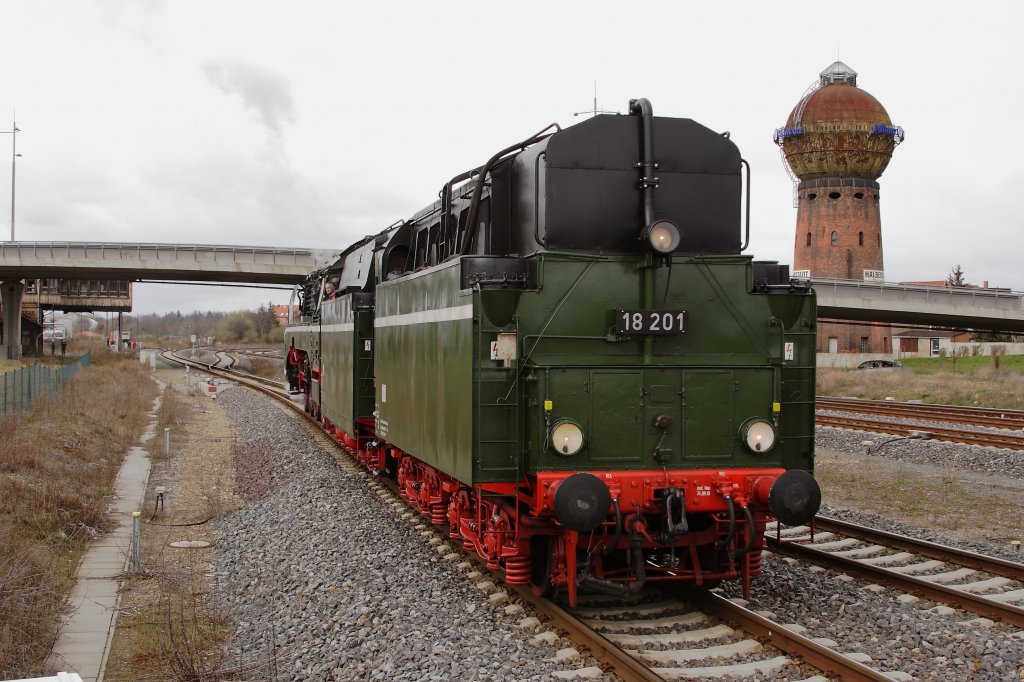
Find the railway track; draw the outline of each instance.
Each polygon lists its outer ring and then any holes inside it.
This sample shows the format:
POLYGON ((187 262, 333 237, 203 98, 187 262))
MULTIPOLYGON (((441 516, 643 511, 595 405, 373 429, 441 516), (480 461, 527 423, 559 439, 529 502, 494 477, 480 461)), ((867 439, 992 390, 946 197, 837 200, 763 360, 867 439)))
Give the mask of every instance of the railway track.
POLYGON ((162 357, 171 362, 185 366, 195 367, 214 375, 219 375, 225 378, 237 381, 273 397, 282 399, 294 406, 285 387, 281 382, 250 374, 233 368, 236 360, 230 355, 231 351, 219 351, 215 352, 216 362, 204 362, 182 356, 189 350, 168 350, 161 353, 162 357))
POLYGON ((641 680, 672 680, 714 678, 737 679, 784 675, 786 679, 824 679, 807 670, 809 666, 843 681, 892 681, 891 676, 860 663, 857 653, 843 653, 818 640, 803 635, 800 624, 775 622, 770 615, 747 609, 742 600, 731 600, 712 592, 699 593, 688 598, 653 592, 643 595, 643 601, 627 603, 613 601, 606 597, 584 595, 577 609, 554 614, 553 621, 595 651, 593 641, 620 660, 624 654, 632 659, 616 665, 616 672, 639 666, 637 677, 622 677, 641 680))
POLYGON ((837 412, 872 414, 896 417, 953 423, 962 423, 982 427, 1024 430, 1024 411, 946 405, 824 397, 818 396, 816 400, 816 409, 837 412))
POLYGON ((814 540, 809 527, 775 528, 776 533, 768 532, 769 547, 779 555, 807 561, 857 576, 873 583, 884 585, 940 603, 1019 627, 1024 627, 1024 564, 1009 561, 821 516, 815 519, 814 540))
MULTIPOLYGON (((788 670, 800 672, 812 667, 841 680, 889 682, 892 678, 859 662, 855 654, 845 654, 802 634, 799 624, 783 624, 747 609, 741 604, 707 591, 689 600, 665 594, 646 594, 644 604, 624 604, 600 597, 584 597, 579 608, 571 612, 564 605, 535 596, 528 587, 505 586, 536 611, 548 617, 552 626, 561 630, 624 680, 631 681, 690 679, 703 676, 738 675, 737 679, 788 670)), ((221 354, 215 363, 197 362, 167 350, 163 356, 173 362, 192 366, 250 387, 282 402, 297 413, 306 414, 301 406, 296 404, 280 384, 216 365, 229 363, 221 354)), ((375 479, 394 506, 403 505, 396 487, 387 486, 388 479, 375 479)), ((423 526, 440 540, 446 535, 442 527, 423 526)))
POLYGON ((919 437, 937 440, 1016 450, 1024 450, 1024 435, 1010 432, 984 432, 959 429, 898 423, 881 420, 822 414, 817 414, 816 423, 821 426, 888 434, 906 437, 919 437))

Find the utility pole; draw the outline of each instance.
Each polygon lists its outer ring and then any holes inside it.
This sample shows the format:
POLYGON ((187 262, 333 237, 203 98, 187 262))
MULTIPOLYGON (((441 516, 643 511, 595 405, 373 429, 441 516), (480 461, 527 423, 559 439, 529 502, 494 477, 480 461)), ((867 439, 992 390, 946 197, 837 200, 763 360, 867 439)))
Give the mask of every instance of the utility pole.
POLYGON ((20 129, 16 126, 16 121, 12 121, 12 131, 0 131, 0 134, 12 134, 12 153, 11 198, 11 218, 10 222, 11 228, 10 242, 15 242, 15 226, 16 174, 16 159, 22 155, 16 152, 16 136, 20 129))

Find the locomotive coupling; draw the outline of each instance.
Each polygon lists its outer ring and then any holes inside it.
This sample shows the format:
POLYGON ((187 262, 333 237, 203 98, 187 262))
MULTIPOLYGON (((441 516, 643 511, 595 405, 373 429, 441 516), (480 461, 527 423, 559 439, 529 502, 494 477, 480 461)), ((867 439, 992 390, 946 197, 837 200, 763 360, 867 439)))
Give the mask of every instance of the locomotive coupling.
POLYGON ((814 478, 808 472, 793 468, 779 475, 771 485, 768 501, 772 515, 783 524, 792 526, 807 523, 817 512, 821 503, 821 490, 814 478))

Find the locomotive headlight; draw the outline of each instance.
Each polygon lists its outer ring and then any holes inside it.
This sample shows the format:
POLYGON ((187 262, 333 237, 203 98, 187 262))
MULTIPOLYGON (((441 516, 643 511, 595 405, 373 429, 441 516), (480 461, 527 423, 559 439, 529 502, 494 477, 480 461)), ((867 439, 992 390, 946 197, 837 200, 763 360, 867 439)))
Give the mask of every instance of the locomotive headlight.
POLYGON ((776 435, 775 430, 771 423, 761 419, 750 419, 741 426, 741 436, 749 450, 755 453, 762 453, 771 450, 775 443, 776 439, 776 435))
POLYGON ((679 246, 681 239, 681 232, 677 225, 668 220, 656 220, 650 225, 646 227, 643 233, 643 238, 647 240, 651 247, 656 251, 663 254, 668 254, 673 252, 679 246))
POLYGON ((550 432, 550 440, 551 446, 557 454, 564 456, 570 456, 579 452, 582 448, 584 444, 584 435, 582 429, 574 422, 570 420, 560 420, 553 425, 550 432))

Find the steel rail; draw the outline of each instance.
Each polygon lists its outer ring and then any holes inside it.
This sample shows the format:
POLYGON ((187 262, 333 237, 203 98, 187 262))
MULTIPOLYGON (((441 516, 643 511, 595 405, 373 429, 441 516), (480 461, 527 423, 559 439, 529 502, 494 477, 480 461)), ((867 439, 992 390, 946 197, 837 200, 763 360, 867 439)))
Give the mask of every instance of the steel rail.
POLYGON ((933 601, 954 606, 973 613, 1020 627, 1024 627, 1024 609, 992 600, 985 597, 909 575, 898 573, 881 567, 863 563, 851 558, 838 556, 805 544, 790 542, 779 543, 773 538, 768 538, 768 546, 777 554, 798 558, 853 574, 863 579, 887 585, 905 592, 913 593, 933 601))
POLYGON ((713 613, 723 620, 735 623, 753 636, 787 653, 801 658, 809 664, 848 682, 891 682, 892 678, 884 673, 869 667, 761 616, 746 608, 714 593, 706 592, 695 597, 695 601, 702 610, 713 613))
POLYGON ((595 658, 610 667, 618 675, 628 682, 636 681, 645 682, 664 682, 665 679, 624 650, 584 623, 554 602, 534 595, 530 586, 510 585, 506 583, 506 587, 514 591, 522 600, 527 602, 537 611, 548 617, 554 626, 566 631, 572 639, 588 649, 595 658))
POLYGON ((979 408, 886 401, 816 397, 816 407, 820 410, 874 414, 959 423, 963 423, 995 428, 1012 429, 1024 429, 1024 412, 1016 410, 1002 410, 987 408, 979 408))
POLYGON ((1024 564, 932 542, 865 526, 830 517, 816 516, 814 522, 815 530, 835 532, 871 544, 876 544, 929 557, 976 570, 1017 580, 1024 580, 1024 564))
MULTIPOLYGON (((209 363, 177 357, 178 350, 162 351, 162 356, 171 361, 200 368, 209 373, 218 375, 228 379, 246 382, 257 382, 272 389, 279 389, 275 392, 271 391, 273 395, 284 395, 284 387, 282 383, 269 378, 262 377, 231 368, 216 367, 217 363, 209 363)), ((226 353, 230 351, 220 351, 226 353)), ((294 404, 289 400, 289 404, 294 404)))
POLYGON ((1015 450, 1024 450, 1024 436, 1012 433, 988 433, 912 425, 866 419, 851 418, 820 414, 816 416, 816 425, 904 436, 910 436, 914 432, 926 432, 931 439, 1015 450))
POLYGON ((230 369, 225 370, 206 363, 184 358, 177 356, 178 351, 168 350, 160 354, 168 361, 199 368, 213 375, 236 381, 267 395, 279 399, 300 414, 306 414, 304 410, 290 400, 289 396, 280 382, 230 369))

